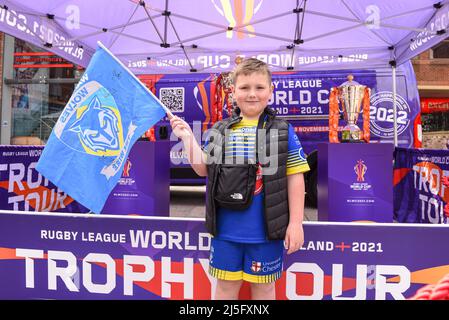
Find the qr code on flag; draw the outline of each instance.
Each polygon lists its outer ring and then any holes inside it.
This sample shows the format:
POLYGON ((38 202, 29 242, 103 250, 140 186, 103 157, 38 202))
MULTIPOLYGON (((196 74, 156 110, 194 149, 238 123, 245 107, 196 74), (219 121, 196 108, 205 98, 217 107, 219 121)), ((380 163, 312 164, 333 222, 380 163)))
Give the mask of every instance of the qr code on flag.
POLYGON ((184 88, 182 87, 174 87, 170 88, 161 88, 159 92, 159 98, 162 103, 171 111, 175 113, 178 112, 183 112, 184 110, 184 88))

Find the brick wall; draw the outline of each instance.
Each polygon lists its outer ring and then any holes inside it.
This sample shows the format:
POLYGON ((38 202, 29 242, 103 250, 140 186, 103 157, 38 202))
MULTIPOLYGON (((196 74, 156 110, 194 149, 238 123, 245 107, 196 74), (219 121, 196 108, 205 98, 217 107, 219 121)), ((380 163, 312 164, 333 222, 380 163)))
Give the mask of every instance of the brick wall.
POLYGON ((416 75, 418 85, 433 85, 440 86, 442 85, 449 86, 449 59, 431 59, 431 52, 432 51, 428 50, 412 60, 413 65, 416 75))
MULTIPOLYGON (((431 56, 432 52, 429 49, 413 59, 412 62, 415 72, 418 86, 434 86, 438 87, 445 86, 445 87, 449 86, 449 59, 432 59, 431 56)), ((449 131, 440 131, 438 132, 429 132, 423 133, 423 148, 428 149, 447 149, 447 143, 449 140, 449 131)), ((426 91, 424 97, 449 97, 449 90, 445 91, 440 89, 441 90, 430 91, 426 91)))

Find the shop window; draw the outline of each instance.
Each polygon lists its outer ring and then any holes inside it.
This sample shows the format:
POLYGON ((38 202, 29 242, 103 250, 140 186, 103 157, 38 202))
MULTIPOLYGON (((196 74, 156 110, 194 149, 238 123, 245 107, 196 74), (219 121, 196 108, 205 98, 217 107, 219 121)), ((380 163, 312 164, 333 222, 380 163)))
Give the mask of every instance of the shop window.
POLYGON ((70 97, 78 80, 77 66, 50 52, 46 52, 35 46, 19 39, 15 39, 14 52, 14 78, 9 80, 7 84, 11 86, 12 98, 12 120, 11 143, 16 144, 25 144, 33 137, 33 141, 46 142, 60 114, 70 97))
POLYGON ((422 126, 422 131, 425 132, 449 131, 449 112, 435 112, 433 113, 421 114, 422 126))
POLYGON ((446 39, 436 46, 432 48, 432 57, 435 59, 439 59, 443 58, 445 59, 449 59, 449 39, 446 39))

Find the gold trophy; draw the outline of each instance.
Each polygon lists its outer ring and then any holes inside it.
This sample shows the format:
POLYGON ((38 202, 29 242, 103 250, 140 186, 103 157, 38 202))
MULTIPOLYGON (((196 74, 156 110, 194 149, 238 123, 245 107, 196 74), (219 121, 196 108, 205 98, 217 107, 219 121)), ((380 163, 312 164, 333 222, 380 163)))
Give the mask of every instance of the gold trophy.
POLYGON ((346 126, 342 130, 342 142, 358 143, 359 142, 369 142, 370 135, 369 128, 369 88, 353 80, 354 79, 353 75, 348 75, 347 81, 338 87, 332 88, 330 97, 329 118, 329 134, 330 142, 338 142, 338 123, 340 112, 343 112, 343 117, 346 122, 346 126), (357 124, 362 105, 363 103, 363 131, 359 128, 357 124), (338 108, 338 102, 340 102, 342 111, 338 108))

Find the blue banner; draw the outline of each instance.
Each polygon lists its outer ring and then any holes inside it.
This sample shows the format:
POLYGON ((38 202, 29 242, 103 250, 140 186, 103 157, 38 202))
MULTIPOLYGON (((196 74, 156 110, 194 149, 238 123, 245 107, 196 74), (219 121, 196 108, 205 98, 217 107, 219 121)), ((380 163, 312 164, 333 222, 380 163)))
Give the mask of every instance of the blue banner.
POLYGON ((449 175, 449 152, 446 150, 434 150, 418 149, 396 148, 395 152, 394 175, 394 213, 395 219, 399 222, 418 223, 449 224, 449 198, 448 185, 445 181, 449 175))
POLYGON ((62 112, 54 128, 36 168, 40 173, 84 206, 96 213, 100 213, 109 194, 119 180, 125 163, 133 143, 149 128, 161 119, 166 114, 160 103, 149 90, 106 49, 100 46, 92 58, 89 65, 66 106, 62 112))

